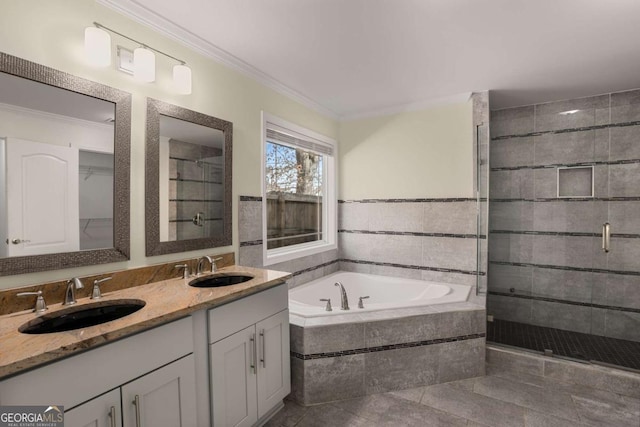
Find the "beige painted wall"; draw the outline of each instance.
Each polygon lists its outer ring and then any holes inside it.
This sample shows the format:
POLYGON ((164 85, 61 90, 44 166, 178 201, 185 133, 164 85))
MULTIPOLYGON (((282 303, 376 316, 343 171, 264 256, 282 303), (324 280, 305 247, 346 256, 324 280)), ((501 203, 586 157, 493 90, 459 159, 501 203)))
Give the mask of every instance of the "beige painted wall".
POLYGON ((339 133, 339 198, 343 200, 370 198, 418 198, 473 197, 473 143, 472 102, 456 103, 423 110, 351 121, 341 123, 339 133))
MULTIPOLYGON (((164 262, 186 257, 195 257, 205 253, 237 252, 238 244, 237 221, 238 195, 261 195, 260 161, 260 111, 263 110, 335 139, 338 135, 338 123, 288 98, 229 68, 219 64, 168 39, 149 29, 89 0, 2 0, 0 8, 0 51, 117 88, 132 93, 131 204, 131 260, 127 262, 6 277, 0 277, 0 288, 29 284, 164 262), (144 246, 144 160, 146 96, 155 98, 233 122, 234 126, 233 179, 233 209, 234 231, 233 245, 229 247, 147 258, 144 246), (131 76, 118 72, 113 68, 95 69, 85 65, 83 54, 83 32, 94 20, 186 61, 193 70, 193 95, 174 95, 169 89, 173 62, 157 54, 157 82, 149 84, 137 84, 131 76)), ((138 46, 117 36, 112 36, 113 47, 118 44, 131 49, 138 46)))

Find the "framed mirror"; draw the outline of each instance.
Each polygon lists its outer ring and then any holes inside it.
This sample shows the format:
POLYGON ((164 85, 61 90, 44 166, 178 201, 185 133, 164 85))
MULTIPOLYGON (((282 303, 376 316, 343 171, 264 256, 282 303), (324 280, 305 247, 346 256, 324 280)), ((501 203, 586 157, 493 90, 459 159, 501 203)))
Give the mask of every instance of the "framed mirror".
POLYGON ((147 100, 146 183, 146 255, 150 256, 232 245, 232 123, 224 120, 153 99, 147 100))
POLYGON ((130 174, 131 97, 129 93, 0 52, 0 207, 0 275, 12 275, 129 260, 130 254, 130 206, 129 202, 130 174))

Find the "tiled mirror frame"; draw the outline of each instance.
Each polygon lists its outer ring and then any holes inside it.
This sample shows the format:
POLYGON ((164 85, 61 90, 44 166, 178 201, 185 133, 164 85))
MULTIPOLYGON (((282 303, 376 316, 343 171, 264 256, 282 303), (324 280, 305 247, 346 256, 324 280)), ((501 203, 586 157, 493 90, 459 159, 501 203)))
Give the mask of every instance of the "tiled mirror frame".
POLYGON ((115 108, 114 139, 114 212, 113 216, 114 232, 114 247, 110 248, 28 256, 13 257, 0 259, 0 276, 14 275, 124 261, 130 259, 130 151, 131 129, 131 94, 117 89, 4 53, 0 51, 0 72, 9 74, 107 101, 113 103, 115 108))
POLYGON ((209 248, 228 246, 232 245, 232 148, 233 126, 231 122, 154 99, 147 98, 146 138, 145 191, 146 202, 145 206, 146 220, 146 256, 153 256, 209 248), (223 234, 219 237, 190 239, 174 241, 160 241, 160 229, 159 148, 160 114, 215 129, 221 130, 224 134, 224 179, 223 202, 223 234))

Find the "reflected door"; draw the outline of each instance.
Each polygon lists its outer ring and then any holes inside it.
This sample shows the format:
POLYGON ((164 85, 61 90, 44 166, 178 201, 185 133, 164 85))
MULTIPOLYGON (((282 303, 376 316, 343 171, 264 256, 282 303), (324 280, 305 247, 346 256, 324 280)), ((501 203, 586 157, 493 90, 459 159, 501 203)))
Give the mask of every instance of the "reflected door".
POLYGON ((79 157, 77 149, 12 138, 6 138, 7 224, 6 256, 21 256, 75 251, 79 251, 78 168, 79 157))

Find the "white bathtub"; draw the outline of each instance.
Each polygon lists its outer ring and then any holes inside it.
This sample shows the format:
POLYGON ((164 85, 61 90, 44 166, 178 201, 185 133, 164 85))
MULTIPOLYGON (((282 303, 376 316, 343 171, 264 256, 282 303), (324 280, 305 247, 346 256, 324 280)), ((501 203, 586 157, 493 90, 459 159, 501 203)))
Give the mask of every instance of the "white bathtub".
POLYGON ((314 317, 366 312, 402 308, 423 306, 466 301, 472 287, 466 285, 448 284, 433 282, 340 271, 289 290, 289 307, 290 313, 303 317, 314 317), (346 311, 341 310, 341 295, 339 287, 334 285, 341 281, 347 294, 350 310, 346 311), (326 303, 319 300, 330 298, 333 311, 325 311, 326 303), (358 301, 360 296, 370 296, 363 300, 364 305, 363 309, 358 308, 358 301))

